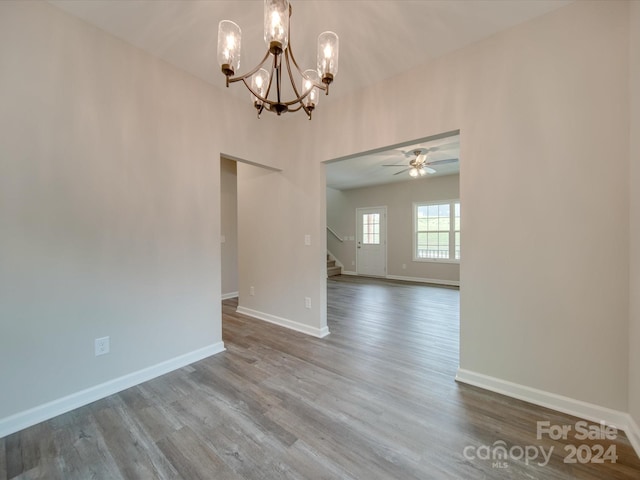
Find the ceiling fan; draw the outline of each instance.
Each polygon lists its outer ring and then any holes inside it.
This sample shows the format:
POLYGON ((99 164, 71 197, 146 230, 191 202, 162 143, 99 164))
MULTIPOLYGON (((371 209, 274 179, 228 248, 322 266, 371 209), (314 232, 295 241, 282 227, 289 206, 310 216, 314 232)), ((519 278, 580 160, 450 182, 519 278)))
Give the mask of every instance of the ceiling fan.
MULTIPOLYGON (((409 161, 409 166, 400 171, 393 174, 394 175, 398 175, 408 171, 410 176, 414 178, 428 174, 433 174, 437 172, 432 166, 442 165, 457 162, 457 158, 444 159, 427 162, 427 154, 440 148, 436 147, 433 147, 428 149, 417 149, 406 153, 407 156, 412 154, 416 156, 409 161)), ((390 167, 406 167, 406 164, 387 164, 381 166, 390 167)))

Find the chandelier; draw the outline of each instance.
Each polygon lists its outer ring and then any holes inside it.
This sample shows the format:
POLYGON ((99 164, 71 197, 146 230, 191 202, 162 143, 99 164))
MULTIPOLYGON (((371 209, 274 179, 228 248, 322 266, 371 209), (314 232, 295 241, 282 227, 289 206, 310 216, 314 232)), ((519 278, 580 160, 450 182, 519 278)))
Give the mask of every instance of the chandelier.
POLYGON ((291 49, 290 26, 291 7, 288 0, 264 0, 264 39, 268 49, 262 61, 250 71, 242 75, 234 76, 240 67, 241 28, 232 21, 224 20, 219 22, 217 56, 222 72, 226 77, 226 87, 231 83, 242 81, 251 93, 251 97, 259 118, 263 111, 275 112, 278 116, 286 112, 293 112, 303 109, 310 121, 312 113, 319 101, 320 91, 328 95, 329 87, 337 73, 339 40, 335 32, 325 31, 318 36, 317 71, 310 69, 303 71, 298 65, 291 49), (287 100, 283 99, 282 84, 288 78, 294 98, 287 100), (294 77, 292 65, 298 73, 294 77))

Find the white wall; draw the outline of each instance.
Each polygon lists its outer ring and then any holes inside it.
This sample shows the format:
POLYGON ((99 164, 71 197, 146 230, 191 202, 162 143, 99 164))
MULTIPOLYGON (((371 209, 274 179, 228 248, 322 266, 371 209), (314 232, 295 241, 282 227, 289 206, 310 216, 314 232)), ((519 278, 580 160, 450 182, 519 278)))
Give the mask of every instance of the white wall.
MULTIPOLYGON (((631 304, 629 338, 629 410, 637 425, 640 426, 640 2, 631 2, 630 21, 631 32, 630 41, 630 78, 629 82, 631 99, 630 104, 631 121, 630 130, 630 162, 631 172, 629 179, 631 190, 631 213, 630 217, 631 227, 631 257, 630 266, 631 270, 629 291, 631 304)), ((640 441, 640 431, 637 431, 637 441, 640 441)))
POLYGON ((242 109, 226 94, 43 2, 4 2, 0 2, 0 212, 0 263, 0 434, 36 418, 29 410, 57 400, 58 404, 38 414, 52 413, 70 403, 60 399, 92 387, 103 386, 168 361, 212 353, 222 347, 220 309, 220 152, 247 158, 258 157, 268 163, 274 150, 269 121, 254 132, 231 128, 233 121, 255 121, 253 109, 242 109), (94 338, 111 336, 111 354, 94 358, 94 338))
MULTIPOLYGON (((447 131, 461 130, 461 195, 465 252, 461 268, 461 367, 473 372, 622 411, 628 409, 628 258, 629 244, 628 211, 628 4, 615 2, 578 2, 466 48, 349 98, 322 107, 313 118, 314 130, 303 138, 306 149, 319 162, 447 131)), ((317 196, 295 210, 300 215, 316 215, 311 207, 322 200, 317 196)))
POLYGON ((231 160, 224 158, 220 158, 220 186, 221 206, 220 213, 221 235, 225 238, 221 245, 221 289, 223 298, 230 298, 237 296, 238 288, 238 271, 237 254, 238 246, 237 223, 237 172, 236 161, 231 160))
MULTIPOLYGON (((289 154, 282 157, 294 159, 283 172, 275 172, 249 165, 238 163, 238 212, 239 258, 239 311, 320 337, 327 334, 326 319, 326 253, 325 223, 319 224, 317 219, 324 216, 324 183, 317 184, 319 178, 324 182, 324 165, 307 161, 305 156, 289 154), (312 309, 305 308, 305 296, 311 299, 312 309), (305 235, 310 235, 311 245, 305 245, 305 235), (254 295, 249 294, 254 286, 254 295)), ((283 130, 283 140, 280 152, 288 144, 283 130)))
MULTIPOLYGON (((459 175, 413 179, 403 182, 340 191, 327 187, 327 225, 336 231, 340 237, 356 236, 356 209, 363 207, 387 206, 387 275, 425 280, 443 281, 450 284, 459 282, 459 264, 438 262, 417 262, 413 260, 413 203, 459 199, 459 175)), ((327 233, 328 250, 338 258, 347 271, 355 271, 356 249, 356 242, 349 240, 341 242, 332 235, 327 233)))

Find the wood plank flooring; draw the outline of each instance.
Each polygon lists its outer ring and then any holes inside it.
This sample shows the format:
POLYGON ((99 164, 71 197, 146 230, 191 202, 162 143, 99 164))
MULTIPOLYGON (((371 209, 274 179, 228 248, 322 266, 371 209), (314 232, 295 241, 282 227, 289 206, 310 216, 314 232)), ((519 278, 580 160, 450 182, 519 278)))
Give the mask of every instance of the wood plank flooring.
POLYGON ((328 322, 331 336, 317 339, 236 314, 234 300, 223 301, 223 337, 227 351, 7 437, 0 440, 0 480, 27 479, 372 479, 640 479, 640 462, 621 431, 615 441, 558 441, 536 438, 536 420, 546 420, 555 425, 574 425, 579 419, 454 382, 458 360, 458 290, 380 280, 339 276, 328 280, 328 322), (617 463, 564 463, 570 444, 587 446, 581 449, 582 459, 596 451, 595 443, 607 448, 615 444, 617 463), (511 453, 507 459, 482 459, 484 453, 502 442, 511 453), (517 457, 528 448, 531 456, 535 447, 539 458, 529 461, 517 457), (544 466, 540 448, 547 452, 553 447, 549 463, 544 466))

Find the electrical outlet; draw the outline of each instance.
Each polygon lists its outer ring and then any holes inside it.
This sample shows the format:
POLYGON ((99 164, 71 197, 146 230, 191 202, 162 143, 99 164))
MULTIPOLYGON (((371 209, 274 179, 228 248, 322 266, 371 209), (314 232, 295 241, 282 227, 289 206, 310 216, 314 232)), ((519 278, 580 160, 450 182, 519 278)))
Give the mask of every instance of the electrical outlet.
POLYGON ((304 240, 306 246, 310 246, 311 244, 311 235, 305 233, 304 240))
POLYGON ((110 339, 107 335, 107 337, 96 338, 94 343, 95 349, 95 356, 105 355, 105 354, 109 353, 110 349, 110 339))
POLYGON ((402 269, 406 269, 407 267, 407 265, 406 264, 402 264, 402 269))
POLYGON ((254 286, 250 286, 250 289, 249 294, 252 296, 256 295, 255 294, 255 290, 254 286))
POLYGON ((305 308, 310 309, 311 309, 311 298, 309 297, 305 297, 305 308))

